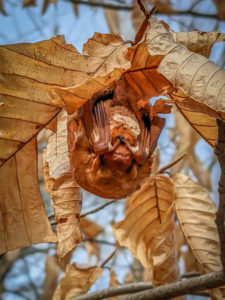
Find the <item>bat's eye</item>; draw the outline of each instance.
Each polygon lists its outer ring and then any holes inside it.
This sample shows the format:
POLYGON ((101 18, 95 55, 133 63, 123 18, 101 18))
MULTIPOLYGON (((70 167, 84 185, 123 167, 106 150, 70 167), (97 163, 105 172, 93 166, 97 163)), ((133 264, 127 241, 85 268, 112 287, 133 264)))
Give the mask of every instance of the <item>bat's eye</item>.
POLYGON ((148 130, 149 131, 150 131, 151 123, 151 122, 147 114, 142 114, 142 119, 145 125, 148 130))

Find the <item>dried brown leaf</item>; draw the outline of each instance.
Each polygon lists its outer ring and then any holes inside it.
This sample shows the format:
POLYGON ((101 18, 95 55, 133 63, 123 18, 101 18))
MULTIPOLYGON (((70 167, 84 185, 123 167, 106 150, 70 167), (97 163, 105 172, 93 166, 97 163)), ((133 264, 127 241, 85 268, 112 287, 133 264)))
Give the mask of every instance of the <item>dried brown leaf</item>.
POLYGON ((165 55, 161 62, 158 69, 159 73, 163 74, 175 87, 180 89, 188 96, 203 104, 204 104, 216 111, 225 111, 225 106, 223 100, 225 93, 224 83, 225 79, 225 71, 206 58, 196 53, 192 52, 182 45, 176 44, 174 41, 172 36, 158 20, 151 18, 150 21, 150 29, 147 34, 146 38, 150 55, 165 55))
MULTIPOLYGON (((168 243, 174 241, 174 233, 171 229, 171 217, 166 220, 167 212, 170 209, 173 202, 173 185, 170 179, 163 175, 159 174, 157 176, 150 178, 146 184, 129 198, 129 209, 124 220, 115 224, 113 230, 117 240, 121 245, 127 247, 135 257, 139 259, 144 267, 151 272, 153 267, 153 274, 160 269, 165 261, 165 258, 170 258, 172 263, 173 251, 170 246, 166 245, 166 239, 168 243), (163 236, 162 228, 166 229, 166 234, 163 236), (169 232, 171 234, 168 240, 167 240, 169 232), (155 238, 158 234, 160 239, 155 238), (161 254, 159 257, 157 253, 161 254)), ((166 280, 174 280, 176 271, 173 273, 169 268, 168 273, 164 274, 166 280)), ((157 272, 154 279, 158 282, 159 280, 157 272)), ((173 263, 170 267, 175 270, 173 263)))
POLYGON ((124 41, 118 36, 107 34, 94 33, 93 38, 89 39, 83 47, 83 54, 82 61, 84 62, 81 66, 79 61, 77 61, 79 68, 83 71, 88 69, 89 79, 87 79, 83 85, 78 83, 74 85, 68 84, 69 88, 58 88, 57 91, 63 98, 67 106, 68 113, 72 113, 89 99, 97 92, 110 84, 120 77, 124 70, 128 69, 130 66, 130 62, 128 58, 128 50, 124 41))
POLYGON ((215 43, 224 42, 225 40, 225 34, 218 32, 209 32, 193 31, 191 32, 171 32, 172 35, 175 42, 175 43, 185 45, 189 50, 193 52, 198 53, 208 58, 210 56, 211 50, 212 48, 215 43))
POLYGON ((197 260, 200 272, 207 273, 221 270, 222 268, 220 257, 219 239, 215 221, 216 215, 216 208, 215 204, 211 199, 206 191, 198 184, 192 181, 188 176, 181 174, 176 174, 174 178, 175 188, 175 195, 176 199, 175 203, 178 219, 184 234, 193 254, 197 260))
POLYGON ((18 248, 27 247, 33 244, 56 241, 56 237, 52 231, 48 220, 42 200, 37 180, 37 149, 36 138, 34 138, 29 142, 23 148, 12 157, 1 167, 0 178, 0 189, 1 193, 0 202, 0 253, 1 253, 18 248))
MULTIPOLYGON (((26 161, 25 165, 29 165, 29 169, 33 169, 32 174, 36 175, 36 154, 35 137, 43 127, 55 128, 54 119, 57 114, 64 105, 61 96, 52 89, 54 88, 80 85, 90 77, 104 60, 104 58, 89 57, 79 54, 75 48, 71 45, 66 45, 63 37, 56 37, 49 40, 33 44, 21 44, 1 46, 0 49, 1 58, 0 69, 1 74, 0 89, 0 109, 1 125, 0 148, 0 159, 1 165, 9 163, 1 172, 1 176, 10 175, 11 181, 7 180, 1 190, 1 201, 5 201, 5 195, 10 195, 15 198, 10 200, 18 202, 19 196, 11 191, 13 185, 18 185, 15 181, 18 177, 20 181, 19 185, 23 185, 23 194, 20 200, 22 204, 22 197, 26 197, 26 204, 19 210, 22 211, 29 205, 30 198, 36 197, 40 200, 36 201, 38 211, 37 213, 34 209, 29 211, 31 215, 25 217, 32 219, 38 212, 39 215, 40 223, 46 224, 46 217, 39 208, 41 199, 38 191, 36 196, 32 195, 31 190, 38 188, 37 177, 33 176, 28 177, 29 172, 15 164, 17 153, 20 157, 20 152, 25 155, 20 161, 26 161), (28 151, 22 151, 27 146, 28 151), (9 164, 12 168, 9 172, 9 164), (25 174, 21 173, 23 169, 25 174)), ((41 236, 46 243, 48 241, 47 237, 54 234, 49 234, 49 225, 46 226, 46 236, 39 234, 38 228, 42 228, 42 226, 34 226, 37 230, 37 237, 32 240, 41 242, 41 236)), ((16 226, 13 230, 18 237, 17 229, 22 232, 26 231, 26 227, 22 228, 16 226)), ((27 238, 24 238, 24 245, 21 238, 18 244, 21 247, 28 245, 27 238)), ((16 211, 12 211, 11 214, 12 219, 17 218, 16 211)), ((75 104, 77 109, 84 102, 75 104)), ((3 208, 3 219, 5 223, 5 212, 3 208)), ((60 184, 58 180, 58 185, 63 184, 63 177, 60 184)), ((53 241, 52 236, 49 241, 53 241)), ((6 225, 1 224, 2 228, 6 225)), ((5 203, 0 206, 4 207, 5 203)), ((25 222, 21 221, 21 225, 25 222)))
POLYGON ((175 230, 174 213, 174 205, 171 205, 167 212, 163 221, 158 227, 154 238, 152 242, 151 247, 152 248, 151 253, 153 264, 153 278, 154 284, 158 285, 170 282, 178 281, 180 278, 178 263, 176 248, 175 230))
POLYGON ((62 110, 57 119, 57 133, 51 136, 45 153, 45 163, 44 176, 47 188, 53 200, 54 204, 55 217, 57 222, 58 254, 61 258, 69 252, 75 248, 77 244, 81 242, 82 239, 78 224, 81 207, 81 195, 79 186, 75 181, 72 176, 70 164, 67 140, 67 113, 62 110))
POLYGON ((103 269, 99 267, 92 267, 85 269, 79 268, 74 264, 70 264, 72 265, 68 265, 65 275, 60 281, 60 282, 54 294, 53 299, 54 300, 69 300, 70 298, 78 296, 84 294, 89 290, 92 285, 101 275, 103 271, 103 269))
POLYGON ((193 253, 201 266, 202 271, 207 273, 220 270, 221 264, 219 257, 219 242, 217 230, 215 222, 216 215, 216 207, 214 203, 210 198, 207 192, 198 184, 194 182, 187 176, 183 174, 176 174, 174 178, 176 199, 175 203, 178 219, 188 243, 191 248, 193 253))
MULTIPOLYGON (((217 134, 216 118, 225 118, 223 101, 225 90, 224 86, 225 76, 225 71, 221 69, 212 62, 208 60, 204 57, 187 49, 185 46, 175 43, 172 34, 162 24, 154 18, 150 19, 150 28, 146 36, 146 41, 150 55, 163 55, 164 57, 161 62, 158 69, 159 73, 163 74, 178 90, 175 90, 169 95, 174 99, 177 106, 182 113, 190 123, 210 145, 214 146, 217 134)), ((209 42, 208 47, 210 48, 213 42, 209 42)), ((207 43, 204 39, 204 44, 207 48, 207 43)), ((218 38, 223 40, 223 35, 218 38)), ((198 48, 201 49, 202 45, 198 48)))
POLYGON ((125 78, 132 93, 138 99, 148 100, 152 97, 162 95, 172 91, 173 87, 166 78, 157 72, 157 68, 163 56, 150 57, 145 41, 130 48, 125 47, 125 43, 119 36, 107 35, 96 33, 84 46, 83 53, 89 55, 90 61, 93 56, 99 64, 99 67, 94 71, 90 70, 90 77, 84 84, 73 86, 66 88, 57 88, 57 92, 61 95, 66 105, 69 114, 72 114, 79 106, 83 104, 96 93, 110 86, 113 86, 118 79, 122 76, 125 78))

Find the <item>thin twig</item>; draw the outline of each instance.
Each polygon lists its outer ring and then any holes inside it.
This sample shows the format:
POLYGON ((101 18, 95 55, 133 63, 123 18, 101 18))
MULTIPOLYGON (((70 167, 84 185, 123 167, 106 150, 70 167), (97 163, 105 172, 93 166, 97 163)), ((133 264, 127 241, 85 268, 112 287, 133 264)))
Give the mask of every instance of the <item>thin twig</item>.
POLYGON ((91 238, 90 238, 83 239, 83 242, 87 242, 87 241, 91 242, 95 242, 101 244, 103 244, 111 246, 116 246, 116 244, 114 243, 103 240, 99 240, 91 238))
POLYGON ((217 120, 218 128, 218 136, 214 151, 219 163, 221 171, 221 174, 220 179, 218 184, 219 202, 216 218, 217 229, 218 231, 220 242, 220 255, 221 261, 223 268, 224 274, 225 272, 225 229, 224 225, 225 203, 225 122, 221 121, 222 120, 217 120))
POLYGON ((104 260, 100 266, 101 267, 103 268, 105 265, 106 264, 110 261, 115 254, 117 250, 117 246, 112 253, 104 260))
POLYGON ((86 217, 87 215, 95 213, 101 210, 107 206, 111 204, 116 202, 116 200, 112 200, 108 202, 107 202, 104 204, 94 209, 80 215, 81 219, 82 217, 86 217))
POLYGON ((173 166, 186 156, 186 154, 184 154, 182 155, 173 161, 169 164, 163 167, 159 170, 157 171, 155 175, 163 173, 164 171, 172 167, 173 166))
MULTIPOLYGON (((101 210, 107 206, 119 200, 112 200, 108 202, 107 202, 104 204, 94 209, 80 215, 80 218, 86 217, 86 216, 97 212, 101 210)), ((56 222, 54 214, 50 215, 48 215, 48 218, 51 226, 55 226, 59 223, 56 222)))
POLYGON ((149 19, 149 16, 148 12, 145 8, 142 2, 142 0, 137 0, 137 2, 141 10, 147 19, 148 17, 149 19))

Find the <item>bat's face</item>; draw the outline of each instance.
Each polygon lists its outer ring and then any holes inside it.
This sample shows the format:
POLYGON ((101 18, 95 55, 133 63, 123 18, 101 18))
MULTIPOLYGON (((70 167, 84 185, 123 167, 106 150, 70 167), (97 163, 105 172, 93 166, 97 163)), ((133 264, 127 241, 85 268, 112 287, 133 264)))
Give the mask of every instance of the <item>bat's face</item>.
POLYGON ((74 177, 80 186, 92 193, 104 198, 120 199, 126 197, 139 188, 144 179, 151 173, 152 153, 156 145, 157 140, 164 125, 164 119, 156 117, 151 120, 148 110, 134 111, 134 106, 127 101, 122 100, 110 90, 108 93, 101 94, 94 98, 83 106, 81 114, 70 121, 68 129, 68 137, 72 169, 74 177))

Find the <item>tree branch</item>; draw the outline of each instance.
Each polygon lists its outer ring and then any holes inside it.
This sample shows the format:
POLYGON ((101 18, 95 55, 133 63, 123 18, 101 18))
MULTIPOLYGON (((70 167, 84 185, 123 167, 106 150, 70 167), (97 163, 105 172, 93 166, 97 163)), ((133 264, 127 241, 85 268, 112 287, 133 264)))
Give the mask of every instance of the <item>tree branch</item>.
POLYGON ((123 300, 145 300, 158 299, 156 300, 164 299, 168 299, 179 296, 187 294, 193 294, 193 293, 218 287, 224 284, 225 282, 223 271, 220 271, 212 273, 193 278, 182 281, 177 282, 156 287, 154 289, 148 290, 131 295, 120 299, 123 300))
POLYGON ((141 290, 144 290, 152 288, 153 286, 151 282, 138 282, 140 283, 135 283, 127 284, 120 286, 113 287, 98 291, 72 298, 69 300, 99 300, 110 297, 124 294, 137 292, 141 290))
POLYGON ((218 136, 214 151, 219 163, 221 171, 221 175, 220 177, 218 190, 219 196, 219 203, 216 217, 216 221, 220 242, 220 258, 222 263, 224 274, 225 272, 225 229, 224 225, 225 203, 225 122, 221 121, 222 120, 217 120, 218 128, 218 136))
MULTIPOLYGON (((194 294, 194 293, 199 295, 198 291, 202 290, 206 290, 223 285, 225 283, 225 279, 221 270, 220 272, 216 272, 205 275, 200 276, 199 277, 199 273, 190 273, 190 275, 194 276, 198 276, 194 278, 162 286, 154 288, 151 282, 142 282, 127 284, 120 286, 113 287, 72 298, 69 300, 99 300, 110 297, 115 296, 134 293, 136 294, 120 299, 127 300, 154 299, 167 299, 171 297, 171 296, 182 295, 189 293, 190 294, 194 294), (143 296, 145 298, 139 298, 143 296)), ((181 278, 189 276, 189 273, 185 274, 181 278)))
MULTIPOLYGON (((87 5, 89 6, 96 7, 109 8, 115 10, 124 10, 129 11, 133 10, 134 7, 131 5, 112 4, 96 1, 95 2, 93 1, 89 2, 85 0, 64 0, 75 4, 87 5)), ((220 20, 216 14, 206 14, 190 10, 178 11, 175 13, 170 13, 170 15, 178 15, 176 16, 183 15, 188 15, 196 17, 211 18, 220 20)), ((154 14, 156 15, 159 14, 161 15, 162 13, 156 11, 154 14)))

